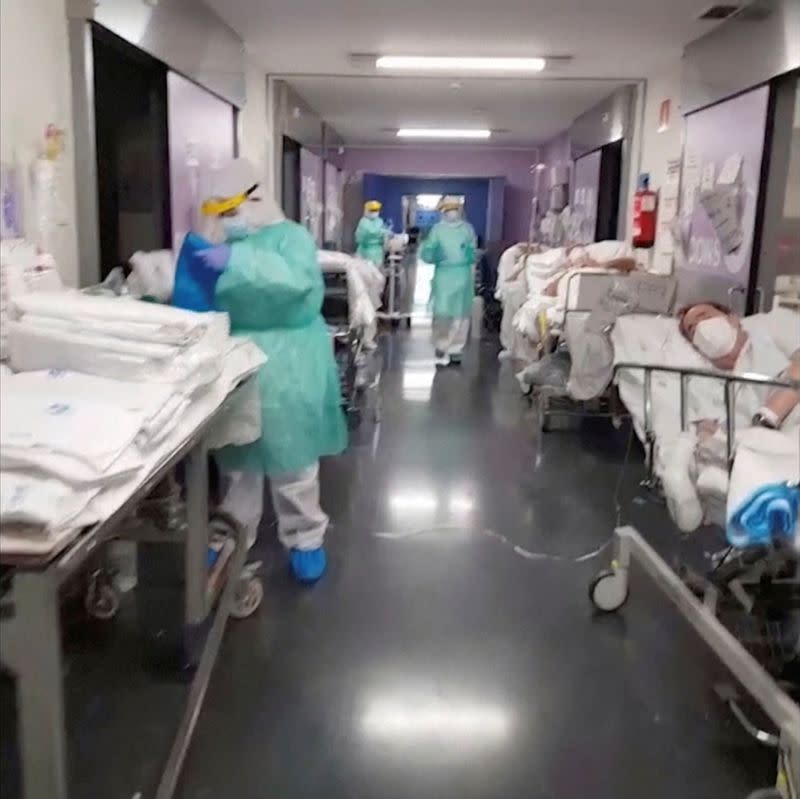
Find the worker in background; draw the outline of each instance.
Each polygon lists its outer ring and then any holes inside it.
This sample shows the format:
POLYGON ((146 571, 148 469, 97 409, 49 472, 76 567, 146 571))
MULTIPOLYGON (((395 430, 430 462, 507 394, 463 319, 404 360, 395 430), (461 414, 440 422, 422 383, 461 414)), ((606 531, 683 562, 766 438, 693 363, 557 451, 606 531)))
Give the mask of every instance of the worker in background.
POLYGON ((319 457, 341 453, 347 445, 347 434, 341 407, 339 379, 330 340, 321 312, 324 286, 314 241, 306 228, 286 219, 273 199, 260 190, 251 163, 239 158, 213 174, 210 199, 203 204, 203 214, 222 225, 225 243, 196 252, 195 267, 202 275, 218 274, 214 292, 216 308, 229 314, 232 335, 250 337, 268 357, 258 375, 262 423, 262 437, 252 444, 224 448, 217 453, 218 462, 231 481, 222 507, 247 526, 250 545, 254 540, 262 513, 264 475, 268 475, 280 540, 288 552, 291 571, 300 582, 315 582, 326 570, 326 557, 323 542, 329 519, 320 506, 319 457))
POLYGON ((355 238, 358 256, 370 261, 377 266, 382 266, 384 262, 384 251, 388 230, 380 214, 383 205, 378 200, 369 200, 364 205, 364 213, 357 226, 355 233, 355 238))
POLYGON ((476 256, 476 236, 473 227, 462 218, 461 204, 456 201, 444 200, 440 206, 443 218, 431 230, 420 251, 420 256, 425 262, 434 264, 435 268, 431 286, 431 297, 433 320, 433 339, 437 365, 459 364, 467 341, 474 293, 473 269, 476 256))

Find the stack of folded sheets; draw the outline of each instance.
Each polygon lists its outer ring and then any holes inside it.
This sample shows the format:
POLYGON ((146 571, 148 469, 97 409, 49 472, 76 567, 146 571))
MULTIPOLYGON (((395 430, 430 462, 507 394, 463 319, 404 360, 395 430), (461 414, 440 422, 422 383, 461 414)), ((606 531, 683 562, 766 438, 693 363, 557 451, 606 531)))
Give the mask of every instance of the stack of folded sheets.
POLYGON ((91 296, 72 291, 36 293, 15 298, 12 310, 14 320, 8 324, 8 342, 11 366, 16 371, 28 371, 53 367, 116 379, 157 382, 207 384, 219 375, 219 351, 229 334, 228 316, 224 314, 201 314, 126 298, 91 296))
MULTIPOLYGON (((103 519, 215 410, 242 379, 257 370, 265 358, 251 341, 230 338, 226 314, 197 314, 129 299, 85 296, 75 292, 30 294, 14 300, 14 317, 9 333, 12 371, 3 366, 0 384, 0 551, 4 554, 42 554, 58 548, 87 526, 103 519)), ((260 425, 249 424, 246 439, 260 436, 260 425)), ((221 446, 232 441, 224 430, 217 436, 221 446)))

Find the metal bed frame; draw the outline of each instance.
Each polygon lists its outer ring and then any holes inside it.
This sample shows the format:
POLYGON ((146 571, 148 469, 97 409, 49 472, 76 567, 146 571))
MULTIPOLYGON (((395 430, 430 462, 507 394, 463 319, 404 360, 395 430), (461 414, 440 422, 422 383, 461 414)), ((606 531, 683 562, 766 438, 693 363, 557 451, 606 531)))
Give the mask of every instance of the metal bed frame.
POLYGON ((2 565, 8 568, 2 582, 9 587, 2 597, 2 659, 16 677, 19 737, 24 799, 66 799, 68 793, 59 589, 84 568, 97 549, 114 538, 124 537, 150 542, 182 545, 184 566, 184 640, 193 643, 191 657, 196 669, 189 691, 187 704, 155 795, 156 799, 171 799, 197 722, 230 612, 243 581, 259 580, 243 568, 247 552, 242 531, 237 524, 229 524, 235 546, 226 566, 228 578, 219 594, 210 586, 207 564, 209 537, 208 490, 208 451, 204 442, 211 424, 229 406, 237 392, 237 388, 190 435, 111 516, 88 529, 58 553, 37 558, 2 558, 2 565), (161 537, 134 524, 127 531, 124 524, 143 500, 182 461, 185 465, 186 497, 186 522, 178 532, 170 530, 161 537), (217 597, 217 610, 202 644, 207 621, 217 597))
POLYGON ((399 309, 397 296, 399 285, 403 279, 408 277, 407 268, 404 264, 406 258, 407 250, 400 252, 390 252, 386 257, 386 264, 383 270, 387 283, 387 306, 385 310, 377 310, 378 319, 388 320, 394 328, 399 326, 400 322, 405 320, 406 325, 410 327, 412 314, 409 309, 403 310, 399 309))
MULTIPOLYGON (((800 797, 800 708, 767 671, 717 617, 717 593, 712 586, 699 598, 633 526, 618 526, 614 532, 614 554, 610 569, 598 573, 590 583, 590 598, 598 609, 605 612, 614 612, 623 606, 629 595, 629 573, 632 561, 636 561, 664 592, 745 690, 753 697, 778 729, 777 737, 758 730, 749 725, 733 699, 726 699, 732 710, 759 741, 776 747, 778 751, 778 781, 785 795, 793 799, 800 797)), ((800 389, 800 382, 751 374, 739 376, 702 370, 632 363, 620 363, 615 368, 615 380, 622 371, 644 371, 644 421, 648 467, 647 487, 654 487, 654 455, 655 437, 652 429, 652 373, 657 372, 678 375, 680 380, 680 415, 682 430, 687 427, 687 389, 691 378, 715 379, 723 383, 726 409, 726 453, 729 472, 733 464, 734 450, 736 393, 733 386, 739 384, 800 389)), ((796 567, 796 580, 800 583, 800 567, 796 567)))

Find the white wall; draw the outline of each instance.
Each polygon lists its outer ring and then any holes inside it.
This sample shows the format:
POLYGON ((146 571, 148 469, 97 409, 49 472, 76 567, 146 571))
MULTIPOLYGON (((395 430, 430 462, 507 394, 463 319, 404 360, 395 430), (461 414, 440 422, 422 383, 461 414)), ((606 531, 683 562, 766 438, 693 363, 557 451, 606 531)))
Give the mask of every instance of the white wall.
POLYGON ((275 191, 275 178, 274 174, 272 104, 267 102, 267 78, 265 69, 249 54, 245 62, 246 94, 246 103, 239 113, 239 152, 241 156, 250 159, 255 166, 258 174, 265 180, 265 190, 274 197, 275 191))
POLYGON ((668 159, 680 158, 684 125, 680 104, 680 85, 681 67, 680 58, 676 57, 675 62, 658 74, 648 79, 647 92, 643 121, 641 155, 641 171, 651 173, 651 187, 657 190, 663 184, 666 174, 666 166, 668 159), (659 131, 659 116, 661 105, 664 100, 670 100, 671 108, 669 126, 665 131, 659 131))
POLYGON ((51 248, 65 282, 76 286, 78 281, 78 251, 77 247, 73 150, 72 105, 65 0, 1 0, 0 5, 0 157, 4 163, 16 164, 24 172, 26 189, 25 225, 28 236, 34 233, 28 175, 30 166, 39 151, 47 124, 51 122, 66 130, 66 150, 60 159, 57 188, 61 211, 58 217, 51 248))
MULTIPOLYGON (((639 146, 639 167, 632 179, 630 199, 631 204, 639 173, 650 173, 650 188, 657 191, 665 182, 668 160, 681 157, 684 122, 680 105, 681 65, 680 54, 677 54, 675 60, 656 74, 648 78, 643 112, 638 140, 639 146), (660 130, 660 109, 664 100, 670 100, 670 113, 668 127, 664 130, 660 130)), ((655 248, 639 250, 637 256, 640 262, 648 268, 652 268, 655 248)), ((628 237, 631 235, 630 223, 632 211, 630 206, 627 210, 628 218, 628 237)))

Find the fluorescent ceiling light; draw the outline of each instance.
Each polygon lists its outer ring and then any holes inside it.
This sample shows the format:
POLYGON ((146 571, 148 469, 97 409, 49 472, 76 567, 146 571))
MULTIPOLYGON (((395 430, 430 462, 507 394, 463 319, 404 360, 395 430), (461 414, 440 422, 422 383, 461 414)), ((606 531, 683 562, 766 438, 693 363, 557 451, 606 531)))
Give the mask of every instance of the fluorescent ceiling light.
POLYGON ((457 129, 435 128, 402 128, 397 131, 397 137, 402 138, 420 138, 443 139, 489 139, 492 132, 488 129, 457 129))
POLYGON ((417 56, 378 56, 375 62, 376 69, 412 70, 463 71, 514 72, 540 72, 546 67, 546 59, 538 57, 531 58, 499 57, 439 57, 417 56))

